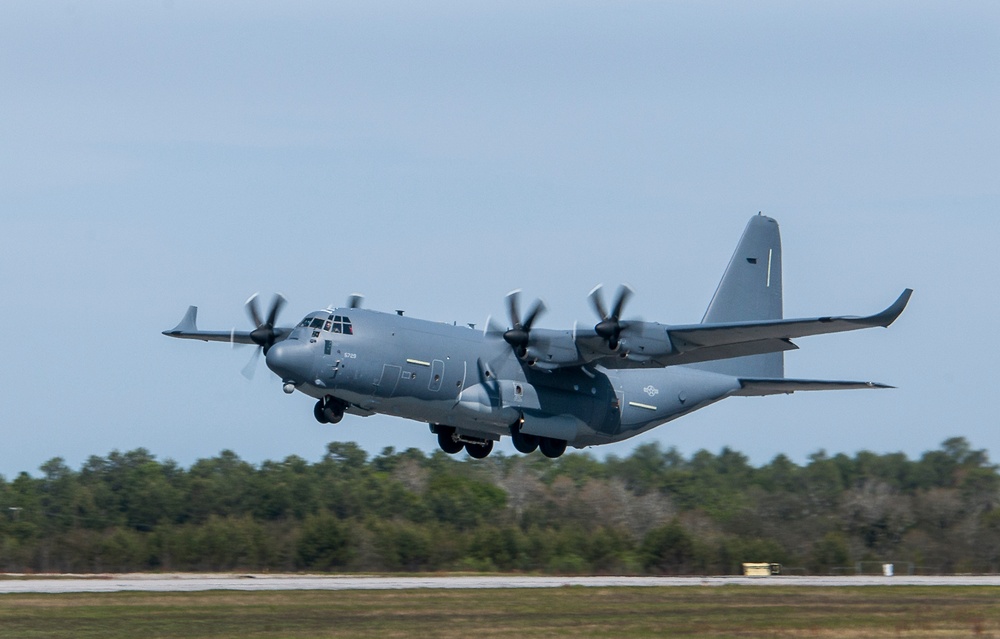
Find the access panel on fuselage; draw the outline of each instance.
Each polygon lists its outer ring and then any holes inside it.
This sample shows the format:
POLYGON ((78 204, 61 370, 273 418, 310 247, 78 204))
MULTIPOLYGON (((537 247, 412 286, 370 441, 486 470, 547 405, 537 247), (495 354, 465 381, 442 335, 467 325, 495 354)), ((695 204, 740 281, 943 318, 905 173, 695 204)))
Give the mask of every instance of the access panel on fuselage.
POLYGON ((381 375, 375 384, 373 394, 374 397, 390 398, 394 395, 399 382, 402 370, 401 366, 389 364, 383 364, 381 375))

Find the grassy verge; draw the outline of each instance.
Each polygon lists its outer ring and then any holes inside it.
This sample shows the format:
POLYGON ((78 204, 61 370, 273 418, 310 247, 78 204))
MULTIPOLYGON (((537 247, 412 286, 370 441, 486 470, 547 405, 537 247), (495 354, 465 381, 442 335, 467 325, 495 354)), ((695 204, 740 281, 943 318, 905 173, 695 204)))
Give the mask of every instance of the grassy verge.
POLYGON ((554 589, 253 592, 66 594, 0 594, 0 638, 26 639, 60 637, 115 639, 230 638, 427 637, 488 639, 494 637, 866 637, 1000 637, 1000 588, 976 587, 761 588, 726 586, 722 587, 632 588, 595 588, 571 587, 554 589))

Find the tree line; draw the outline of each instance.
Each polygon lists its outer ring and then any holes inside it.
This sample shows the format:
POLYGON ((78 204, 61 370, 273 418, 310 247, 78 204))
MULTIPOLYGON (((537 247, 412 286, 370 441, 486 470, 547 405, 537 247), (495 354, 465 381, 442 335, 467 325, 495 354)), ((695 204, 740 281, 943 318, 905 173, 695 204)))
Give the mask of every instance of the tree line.
POLYGON ((638 446, 629 456, 600 459, 583 452, 556 459, 496 454, 485 460, 460 460, 444 454, 388 448, 371 458, 354 443, 330 443, 323 458, 314 464, 295 456, 254 465, 228 450, 185 468, 142 449, 91 457, 76 471, 58 457, 45 463, 36 477, 24 471, 10 481, 0 475, 0 572, 253 571, 506 571, 613 574, 735 574, 746 561, 780 563, 788 570, 822 575, 886 561, 930 573, 1000 572, 1000 474, 984 452, 958 436, 913 460, 901 453, 812 454, 803 466, 782 455, 757 468, 741 453, 725 448, 716 454, 703 450, 688 457, 654 443, 638 446))

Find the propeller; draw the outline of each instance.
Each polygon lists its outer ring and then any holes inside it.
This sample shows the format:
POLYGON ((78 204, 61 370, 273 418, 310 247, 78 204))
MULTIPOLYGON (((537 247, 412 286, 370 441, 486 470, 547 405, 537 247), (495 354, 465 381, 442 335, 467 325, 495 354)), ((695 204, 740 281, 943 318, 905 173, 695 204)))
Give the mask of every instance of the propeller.
POLYGON ((514 348, 518 357, 523 359, 527 354, 527 349, 530 339, 530 331, 533 324, 545 310, 545 305, 541 300, 537 300, 529 311, 527 315, 522 322, 519 310, 519 300, 520 290, 515 290, 507 295, 508 311, 512 327, 503 334, 503 339, 514 348))
POLYGON ((348 297, 347 302, 347 307, 353 309, 360 308, 364 298, 361 294, 353 293, 348 297))
POLYGON ((280 294, 275 294, 266 318, 261 315, 257 299, 260 294, 256 293, 245 302, 245 307, 250 318, 255 326, 254 330, 250 332, 249 337, 258 347, 242 371, 243 376, 248 379, 252 379, 257 368, 260 356, 262 352, 266 355, 271 346, 276 342, 279 334, 274 328, 277 317, 283 307, 286 303, 286 299, 280 294))
POLYGON ((488 315, 485 324, 483 331, 484 336, 501 337, 507 329, 494 319, 492 315, 488 315))
POLYGON ((258 294, 254 293, 247 301, 245 305, 249 316, 256 328, 250 334, 251 340, 261 347, 265 355, 270 348, 275 342, 279 334, 274 328, 277 317, 281 309, 286 303, 286 299, 280 294, 275 294, 266 319, 262 319, 257 302, 258 294))
POLYGON ((594 328, 595 332, 607 341, 609 348, 614 351, 618 348, 623 327, 620 320, 625 303, 634 292, 628 285, 623 284, 619 288, 611 312, 607 311, 603 301, 602 290, 602 285, 598 285, 590 292, 589 297, 594 308, 601 320, 594 328))
POLYGON ((262 348, 257 347, 254 351, 249 360, 240 373, 248 380, 253 380, 256 371, 258 367, 262 348))

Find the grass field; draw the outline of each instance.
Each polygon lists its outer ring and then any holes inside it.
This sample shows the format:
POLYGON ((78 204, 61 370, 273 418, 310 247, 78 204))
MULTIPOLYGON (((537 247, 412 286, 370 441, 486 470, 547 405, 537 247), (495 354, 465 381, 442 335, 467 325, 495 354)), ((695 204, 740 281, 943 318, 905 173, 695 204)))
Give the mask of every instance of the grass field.
POLYGON ((1000 637, 1000 587, 921 587, 803 588, 725 586, 721 587, 565 588, 550 589, 254 592, 54 594, 0 595, 0 637, 23 639, 58 637, 115 639, 210 638, 442 637, 446 638, 539 637, 930 637, 1000 637))

